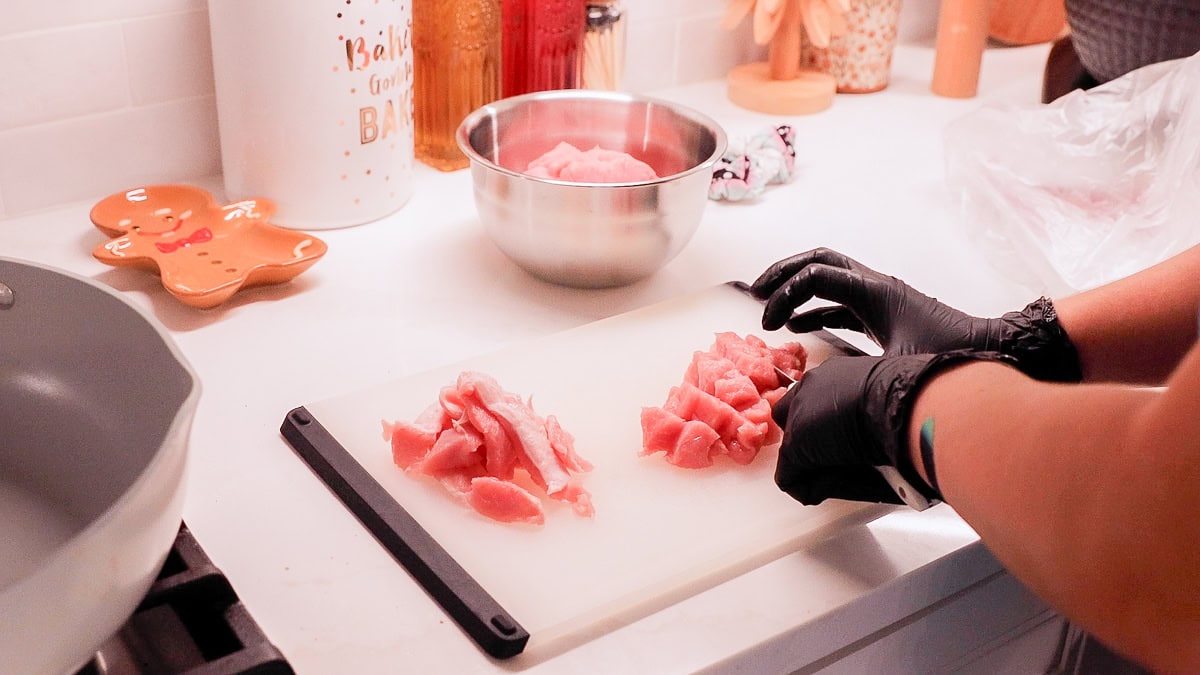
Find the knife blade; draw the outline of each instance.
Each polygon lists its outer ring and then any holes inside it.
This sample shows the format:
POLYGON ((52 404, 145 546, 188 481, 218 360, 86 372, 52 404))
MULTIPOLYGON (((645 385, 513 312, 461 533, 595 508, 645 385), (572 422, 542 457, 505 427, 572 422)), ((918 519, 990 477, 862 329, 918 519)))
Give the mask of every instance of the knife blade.
MULTIPOLYGON (((898 497, 911 508, 917 511, 923 511, 938 503, 938 500, 930 500, 926 498, 909 483, 899 472, 895 467, 887 465, 878 465, 874 467, 891 487, 898 497)), ((773 367, 780 381, 789 389, 798 382, 777 366, 773 367)))

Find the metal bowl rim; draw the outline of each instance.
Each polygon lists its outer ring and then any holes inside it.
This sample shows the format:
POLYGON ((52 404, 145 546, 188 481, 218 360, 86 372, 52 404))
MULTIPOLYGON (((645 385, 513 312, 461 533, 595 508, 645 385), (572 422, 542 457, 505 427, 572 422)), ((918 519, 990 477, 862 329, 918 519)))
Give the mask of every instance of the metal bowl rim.
POLYGON ((705 170, 716 164, 725 153, 727 146, 727 135, 721 126, 710 117, 688 106, 655 97, 624 92, 573 89, 535 92, 506 98, 481 106, 467 116, 460 124, 456 131, 456 141, 460 149, 468 158, 472 164, 482 166, 510 177, 548 185, 588 188, 621 188, 662 185, 705 170), (707 129, 713 135, 714 149, 710 155, 687 170, 649 180, 621 182, 583 182, 537 177, 507 168, 493 162, 476 151, 469 141, 469 132, 484 119, 532 101, 557 99, 581 100, 599 100, 629 103, 646 103, 659 106, 672 111, 707 129))

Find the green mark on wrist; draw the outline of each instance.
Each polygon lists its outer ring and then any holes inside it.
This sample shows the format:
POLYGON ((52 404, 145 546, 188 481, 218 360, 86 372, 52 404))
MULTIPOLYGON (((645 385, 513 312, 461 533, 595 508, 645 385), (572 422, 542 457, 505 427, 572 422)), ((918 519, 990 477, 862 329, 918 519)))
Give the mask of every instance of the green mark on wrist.
POLYGON ((919 435, 919 449, 922 462, 929 485, 936 491, 940 493, 936 477, 935 469, 933 443, 934 435, 934 419, 930 417, 925 419, 920 428, 919 435))

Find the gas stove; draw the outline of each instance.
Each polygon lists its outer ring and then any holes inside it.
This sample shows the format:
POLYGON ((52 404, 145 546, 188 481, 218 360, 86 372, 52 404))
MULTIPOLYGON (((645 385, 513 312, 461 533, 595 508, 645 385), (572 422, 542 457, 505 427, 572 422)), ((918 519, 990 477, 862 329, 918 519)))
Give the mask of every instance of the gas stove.
POLYGON ((119 675, 149 673, 173 673, 208 674, 249 673, 265 675, 292 674, 293 670, 281 653, 270 642, 239 599, 226 577, 215 566, 184 523, 181 527, 163 568, 144 599, 129 620, 112 639, 102 646, 92 661, 76 675, 119 675))

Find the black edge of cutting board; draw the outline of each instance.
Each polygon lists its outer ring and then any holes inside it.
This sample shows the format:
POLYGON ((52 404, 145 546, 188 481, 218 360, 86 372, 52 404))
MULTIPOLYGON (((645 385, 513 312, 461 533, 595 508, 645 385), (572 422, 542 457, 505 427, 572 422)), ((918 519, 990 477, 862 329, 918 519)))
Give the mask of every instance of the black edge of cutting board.
POLYGON ((307 409, 302 406, 288 412, 280 430, 285 439, 326 485, 426 591, 487 654, 499 659, 506 659, 522 653, 530 635, 358 462, 307 409))

